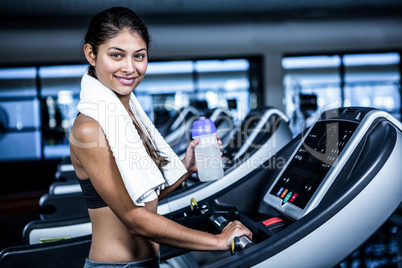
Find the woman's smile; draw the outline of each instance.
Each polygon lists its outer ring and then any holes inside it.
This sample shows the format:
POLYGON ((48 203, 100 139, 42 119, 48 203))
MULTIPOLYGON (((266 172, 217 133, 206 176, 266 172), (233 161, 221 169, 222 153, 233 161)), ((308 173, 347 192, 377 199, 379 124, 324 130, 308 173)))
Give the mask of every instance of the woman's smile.
POLYGON ((130 86, 134 84, 136 80, 136 77, 127 77, 115 76, 118 81, 119 82, 123 85, 128 86, 130 86))

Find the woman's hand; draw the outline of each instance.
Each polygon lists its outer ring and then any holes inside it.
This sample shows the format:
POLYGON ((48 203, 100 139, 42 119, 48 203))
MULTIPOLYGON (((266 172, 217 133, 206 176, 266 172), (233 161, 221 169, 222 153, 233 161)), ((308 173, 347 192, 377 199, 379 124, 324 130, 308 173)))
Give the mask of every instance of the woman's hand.
MULTIPOLYGON (((197 168, 194 150, 195 146, 198 145, 199 141, 199 140, 197 137, 195 140, 191 141, 186 151, 185 156, 182 161, 186 168, 188 172, 193 173, 197 172, 197 168)), ((221 151, 222 150, 223 150, 222 142, 217 134, 217 141, 221 151)))
POLYGON ((232 242, 235 237, 247 236, 251 241, 252 239, 252 232, 239 221, 235 220, 237 221, 230 222, 223 230, 218 236, 222 242, 220 243, 222 248, 221 250, 229 250, 231 247, 232 242))
POLYGON ((195 146, 199 143, 199 139, 197 138, 190 142, 190 143, 187 149, 184 157, 182 161, 186 168, 189 173, 193 173, 197 172, 197 169, 195 155, 194 150, 195 146))

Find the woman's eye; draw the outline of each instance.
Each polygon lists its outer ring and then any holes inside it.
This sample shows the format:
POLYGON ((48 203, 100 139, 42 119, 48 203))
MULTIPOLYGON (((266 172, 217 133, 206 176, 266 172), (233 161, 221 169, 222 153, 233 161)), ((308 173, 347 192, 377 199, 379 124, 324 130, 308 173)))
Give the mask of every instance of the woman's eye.
POLYGON ((145 57, 145 55, 143 54, 137 54, 135 57, 135 58, 140 59, 144 59, 145 57))
POLYGON ((122 58, 122 55, 119 53, 114 53, 110 55, 114 58, 122 58))

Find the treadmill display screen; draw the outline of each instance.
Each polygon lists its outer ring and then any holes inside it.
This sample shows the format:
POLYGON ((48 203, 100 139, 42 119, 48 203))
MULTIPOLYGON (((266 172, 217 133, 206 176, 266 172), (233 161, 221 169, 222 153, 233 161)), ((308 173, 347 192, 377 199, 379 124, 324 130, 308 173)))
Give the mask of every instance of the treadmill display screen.
POLYGON ((336 164, 335 162, 355 131, 358 125, 357 123, 342 121, 331 121, 327 122, 317 122, 304 141, 281 176, 272 189, 270 193, 282 199, 282 204, 289 202, 301 209, 304 209, 331 168, 336 164))

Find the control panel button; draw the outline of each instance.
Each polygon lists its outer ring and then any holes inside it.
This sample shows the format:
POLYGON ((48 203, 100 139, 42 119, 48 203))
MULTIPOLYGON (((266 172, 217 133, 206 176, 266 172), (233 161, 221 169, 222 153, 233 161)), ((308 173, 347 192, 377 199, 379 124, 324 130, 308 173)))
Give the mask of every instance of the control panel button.
POLYGON ((284 221, 282 219, 278 217, 273 217, 275 218, 271 218, 266 220, 262 222, 265 226, 268 226, 276 223, 284 221))
POLYGON ((288 191, 288 189, 285 189, 280 197, 283 198, 284 198, 286 194, 288 191))
POLYGON ((290 191, 285 197, 282 202, 282 204, 288 203, 287 202, 291 197, 293 193, 290 191))
POLYGON ((282 186, 277 193, 277 197, 278 195, 279 197, 284 189, 282 186))

